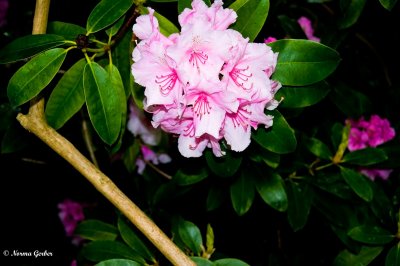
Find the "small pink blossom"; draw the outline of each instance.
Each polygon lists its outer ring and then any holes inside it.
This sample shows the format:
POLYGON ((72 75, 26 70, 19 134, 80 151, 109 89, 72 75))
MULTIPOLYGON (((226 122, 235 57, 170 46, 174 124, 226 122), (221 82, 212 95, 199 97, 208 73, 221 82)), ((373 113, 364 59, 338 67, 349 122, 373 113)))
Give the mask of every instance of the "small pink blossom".
POLYGON ((144 145, 141 148, 142 158, 138 158, 136 161, 136 165, 139 169, 137 170, 139 174, 143 174, 144 170, 145 170, 146 162, 149 162, 155 165, 157 165, 160 163, 165 164, 171 162, 171 159, 169 155, 165 153, 156 154, 158 153, 156 153, 148 147, 144 145))
POLYGON ((312 26, 311 20, 304 16, 301 16, 297 21, 300 26, 304 32, 307 38, 308 39, 313 41, 320 42, 320 38, 314 36, 314 30, 312 26))
POLYGON ((264 43, 268 44, 269 43, 277 41, 278 40, 274 37, 270 36, 270 37, 264 39, 264 43))
POLYGON ((383 180, 387 180, 392 171, 391 169, 370 169, 364 168, 359 171, 364 175, 368 177, 372 180, 374 181, 376 177, 383 179, 383 180))
POLYGON ((72 238, 73 244, 78 245, 82 240, 79 236, 74 236, 74 232, 79 222, 83 221, 85 218, 82 204, 78 202, 69 199, 65 199, 65 200, 57 205, 59 211, 58 215, 64 227, 67 236, 72 238))

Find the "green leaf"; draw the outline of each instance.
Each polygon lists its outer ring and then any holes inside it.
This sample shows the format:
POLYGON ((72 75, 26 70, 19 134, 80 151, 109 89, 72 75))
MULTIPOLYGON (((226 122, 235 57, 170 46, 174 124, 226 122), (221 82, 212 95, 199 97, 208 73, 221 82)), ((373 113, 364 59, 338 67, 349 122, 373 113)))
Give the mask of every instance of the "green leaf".
POLYGON ((327 160, 331 160, 333 156, 333 155, 328 146, 317 138, 305 138, 303 143, 311 153, 320 158, 327 160))
POLYGON ((111 27, 106 30, 106 34, 110 37, 111 37, 118 33, 119 30, 124 23, 125 19, 125 16, 122 16, 122 17, 118 19, 116 23, 111 27))
POLYGON ((308 86, 300 87, 291 87, 285 86, 278 90, 278 91, 275 95, 275 99, 283 99, 279 106, 283 108, 301 108, 310 106, 315 104, 321 101, 329 93, 330 89, 329 84, 323 81, 308 86))
POLYGON ((297 183, 289 180, 287 188, 288 204, 288 221, 292 228, 295 232, 303 228, 307 222, 313 198, 313 191, 308 184, 301 183, 297 183))
POLYGON ((214 263, 209 260, 206 259, 201 257, 191 257, 191 261, 192 259, 196 264, 198 266, 214 266, 214 263))
POLYGON ((306 40, 286 39, 282 39, 269 44, 274 52, 279 52, 277 66, 272 78, 278 81, 283 85, 292 86, 306 86, 323 80, 333 73, 341 59, 338 53, 334 49, 317 42, 306 40))
POLYGON ((121 123, 121 118, 119 96, 115 91, 113 87, 110 85, 112 81, 107 71, 94 61, 86 64, 84 71, 83 83, 87 108, 88 110, 90 119, 97 133, 104 142, 110 145, 115 142, 119 135, 121 123))
POLYGON ((286 121, 284 117, 276 110, 268 113, 273 116, 273 123, 272 127, 267 129, 261 128, 257 129, 252 135, 252 137, 259 145, 268 150, 280 154, 284 154, 292 152, 296 149, 297 142, 295 136, 294 131, 289 125, 286 121))
POLYGON ((257 179, 256 186, 258 192, 262 199, 269 205, 273 208, 281 212, 287 211, 288 205, 288 200, 283 180, 282 180, 281 176, 275 173, 273 173, 266 176, 261 176, 257 179))
POLYGON ((118 234, 118 229, 114 226, 99 220, 88 219, 90 220, 85 220, 78 224, 77 229, 76 227, 75 234, 76 234, 85 239, 96 241, 99 240, 114 240, 117 238, 118 234))
POLYGON ((203 180, 209 176, 208 172, 206 168, 200 167, 199 168, 183 169, 182 168, 177 171, 177 173, 173 176, 173 180, 179 185, 184 186, 191 185, 199 182, 203 180))
POLYGON ((225 156, 221 157, 215 157, 211 151, 207 150, 205 153, 206 160, 208 165, 212 172, 219 176, 224 177, 226 177, 233 176, 237 171, 240 167, 242 161, 242 157, 240 154, 227 151, 225 156))
POLYGON ((245 38, 249 36, 250 42, 254 41, 257 36, 263 27, 269 12, 269 0, 237 0, 228 7, 232 9, 237 13, 238 17, 236 21, 231 28, 240 32, 245 38))
POLYGON ((379 0, 381 4, 385 9, 389 10, 389 11, 393 9, 393 7, 397 4, 397 0, 379 0))
POLYGON ((330 100, 335 104, 342 113, 349 117, 357 118, 369 112, 372 108, 372 104, 370 99, 364 94, 360 92, 356 91, 352 89, 348 86, 344 84, 338 84, 332 91, 329 95, 330 100))
POLYGON ((51 81, 55 76, 66 58, 67 50, 60 48, 53 48, 55 49, 48 50, 40 54, 33 58, 20 68, 10 79, 7 89, 7 93, 10 101, 13 106, 18 106, 27 102, 39 94, 51 81))
POLYGON ((112 62, 118 69, 121 76, 125 91, 126 98, 128 98, 131 93, 131 90, 133 90, 133 77, 131 73, 132 58, 131 53, 132 55, 133 48, 132 35, 133 35, 132 31, 128 31, 117 43, 112 51, 112 62))
POLYGON ((51 126, 55 129, 59 129, 76 113, 81 109, 85 101, 83 85, 83 71, 86 64, 86 60, 82 59, 76 63, 67 71, 63 75, 53 90, 47 102, 45 112, 46 118, 50 126, 51 126))
POLYGON ((86 29, 78 25, 57 21, 52 21, 54 22, 49 22, 47 29, 47 33, 56 34, 60 36, 63 36, 65 39, 75 41, 78 36, 78 35, 86 33, 86 29))
MULTIPOLYGON (((173 33, 178 33, 179 31, 179 29, 168 19, 162 15, 157 12, 154 12, 154 15, 157 19, 159 23, 159 29, 161 33, 162 34, 167 37, 173 33)), ((143 6, 141 7, 140 8, 140 13, 143 14, 147 14, 149 13, 148 9, 143 6)))
POLYGON ((97 32, 111 25, 124 15, 131 7, 133 4, 133 0, 121 0, 117 1, 113 0, 101 0, 95 7, 91 12, 88 18, 86 27, 87 31, 87 35, 97 32))
POLYGON ((268 150, 262 148, 258 146, 256 147, 257 149, 256 150, 252 150, 250 154, 249 155, 251 160, 255 161, 256 162, 262 162, 274 169, 275 169, 279 166, 280 162, 280 155, 272 152, 268 150))
POLYGON ((368 202, 372 201, 373 195, 373 191, 370 184, 369 185, 370 179, 369 181, 366 177, 359 173, 351 169, 350 169, 342 167, 339 169, 341 170, 341 174, 344 179, 346 182, 353 190, 359 197, 368 202))
POLYGON ((13 41, 0 50, 0 64, 10 63, 25 59, 33 56, 39 53, 65 44, 65 39, 61 36, 53 34, 39 34, 35 35, 29 35, 18 38, 13 41))
POLYGON ((347 163, 356 165, 365 166, 372 165, 387 160, 388 158, 384 151, 378 148, 364 148, 366 149, 356 150, 346 154, 343 158, 342 161, 347 163))
POLYGON ((244 215, 248 211, 252 205, 254 200, 255 192, 253 178, 243 171, 239 178, 230 186, 230 191, 231 201, 234 209, 236 213, 240 216, 244 215))
POLYGON ((93 241, 83 246, 81 251, 83 256, 87 259, 94 262, 98 262, 106 260, 115 259, 126 259, 133 260, 143 265, 145 264, 145 260, 139 256, 136 252, 123 243, 117 241, 105 240, 100 241, 93 241))
POLYGON ((214 266, 250 266, 250 265, 240 260, 232 258, 224 258, 226 259, 221 259, 214 261, 214 266))
POLYGON ((189 221, 186 221, 182 219, 179 223, 178 226, 179 226, 178 231, 180 238, 183 242, 196 256, 200 256, 201 254, 203 242, 202 243, 202 238, 201 233, 198 227, 193 223, 189 221))
POLYGON ((341 1, 342 12, 343 17, 340 19, 339 24, 339 28, 342 29, 348 28, 355 24, 362 13, 363 10, 367 0, 348 0, 346 1, 341 1))
POLYGON ((400 242, 399 242, 391 248, 387 254, 385 261, 385 266, 396 266, 400 265, 400 242))
POLYGON ((389 243, 395 239, 395 235, 384 229, 378 226, 362 225, 353 228, 349 230, 348 235, 353 239, 360 242, 367 244, 380 245, 384 245, 389 243))
POLYGON ((341 251, 335 259, 333 263, 333 266, 366 266, 370 263, 382 252, 383 248, 384 247, 367 247, 363 246, 358 254, 354 254, 347 250, 345 250, 341 251))
POLYGON ((207 211, 211 211, 216 209, 220 207, 225 197, 224 192, 224 190, 216 186, 214 186, 209 189, 206 201, 206 207, 207 211))
POLYGON ((112 259, 104 261, 103 261, 95 265, 96 266, 142 266, 142 264, 140 264, 137 262, 131 260, 123 259, 112 259))
POLYGON ((192 1, 193 0, 178 0, 178 13, 182 13, 182 11, 186 8, 192 9, 191 5, 192 1))
POLYGON ((120 233, 122 238, 127 245, 135 251, 141 256, 147 260, 152 262, 156 261, 153 255, 142 241, 135 233, 132 229, 124 219, 123 217, 119 217, 118 222, 118 229, 120 233))
POLYGON ((326 174, 318 174, 317 178, 310 178, 310 182, 314 185, 321 189, 330 193, 340 198, 344 199, 349 200, 354 198, 354 193, 347 183, 343 182, 342 178, 340 174, 333 173, 330 173, 326 174))
POLYGON ((215 250, 214 245, 215 240, 214 231, 210 224, 207 224, 206 239, 206 252, 211 255, 214 251, 215 250))

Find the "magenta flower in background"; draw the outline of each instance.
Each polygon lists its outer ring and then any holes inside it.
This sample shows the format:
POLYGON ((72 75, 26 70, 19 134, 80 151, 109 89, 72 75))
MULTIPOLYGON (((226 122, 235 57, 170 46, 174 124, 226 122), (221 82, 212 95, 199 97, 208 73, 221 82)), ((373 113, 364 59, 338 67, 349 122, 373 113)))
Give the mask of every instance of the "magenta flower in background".
POLYGON ((313 41, 320 42, 320 38, 314 36, 314 30, 310 19, 304 16, 301 16, 297 21, 304 32, 307 38, 308 39, 313 41))
POLYGON ((79 222, 83 221, 85 218, 83 210, 83 205, 80 203, 69 199, 65 199, 65 200, 57 205, 59 212, 59 217, 64 227, 67 236, 72 238, 72 243, 78 245, 84 240, 77 236, 74 236, 74 232, 79 222))
POLYGON ((171 162, 171 158, 168 154, 164 153, 157 154, 147 146, 143 145, 141 148, 142 158, 138 158, 136 161, 136 165, 139 169, 137 170, 139 174, 143 174, 144 169, 145 171, 146 162, 149 162, 155 165, 157 165, 160 163, 165 164, 171 162))
MULTIPOLYGON (((389 120, 382 118, 377 115, 372 115, 368 121, 363 117, 357 120, 348 119, 348 121, 350 124, 350 129, 348 143, 348 150, 353 151, 363 149, 369 147, 375 147, 389 141, 395 137, 395 130, 391 126, 389 120)), ((377 169, 361 168, 360 172, 374 181, 376 177, 378 177, 386 181, 392 171, 391 169, 377 169)))
POLYGON ((7 19, 7 14, 9 6, 9 1, 7 0, 0 0, 0 27, 4 26, 7 22, 6 17, 7 19))
POLYGON ((178 141, 178 149, 184 157, 200 157, 206 147, 211 148, 216 157, 223 155, 219 142, 225 139, 230 149, 240 152, 247 148, 250 143, 251 128, 256 129, 261 123, 267 128, 272 125, 272 117, 264 114, 265 108, 274 109, 279 104, 274 99, 274 95, 281 85, 270 78, 275 69, 278 55, 263 43, 251 43, 238 32, 227 28, 236 21, 237 15, 232 9, 224 9, 222 0, 217 0, 209 7, 201 0, 193 0, 191 9, 187 8, 179 15, 178 20, 181 26, 181 32, 167 37, 160 33, 157 20, 154 16, 154 11, 149 7, 149 15, 138 16, 132 32, 141 40, 135 48, 132 55, 133 59, 132 72, 136 82, 145 88, 144 109, 152 114, 152 125, 179 136, 178 141))
POLYGON ((264 39, 264 43, 269 44, 267 43, 275 42, 277 39, 275 37, 269 36, 269 37, 264 39))

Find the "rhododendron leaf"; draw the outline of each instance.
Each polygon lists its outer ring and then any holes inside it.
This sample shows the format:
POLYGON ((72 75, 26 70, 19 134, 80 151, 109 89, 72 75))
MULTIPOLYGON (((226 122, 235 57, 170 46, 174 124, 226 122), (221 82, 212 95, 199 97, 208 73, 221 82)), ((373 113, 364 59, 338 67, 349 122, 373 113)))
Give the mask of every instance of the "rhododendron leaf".
POLYGON ((338 53, 333 49, 320 43, 307 40, 287 39, 283 39, 268 44, 274 52, 279 52, 277 67, 272 77, 272 79, 279 81, 282 85, 295 86, 306 86, 323 80, 331 74, 335 70, 341 59, 338 53))
POLYGON ((224 191, 222 188, 215 186, 214 186, 209 189, 207 197, 206 204, 207 211, 211 211, 216 209, 220 207, 223 201, 226 197, 225 196, 224 191))
POLYGON ((97 32, 111 25, 124 15, 131 7, 133 4, 133 0, 121 0, 117 1, 113 0, 101 0, 95 7, 91 12, 88 18, 86 27, 87 31, 87 35, 97 32))
POLYGON ((400 242, 399 242, 393 246, 388 252, 385 261, 385 266, 395 266, 400 265, 400 242))
POLYGON ((243 171, 240 176, 230 187, 230 193, 232 205, 236 213, 240 216, 244 215, 248 211, 252 205, 254 200, 255 192, 253 178, 249 175, 243 171))
MULTIPOLYGON (((130 56, 133 50, 133 46, 134 42, 131 41, 133 33, 129 30, 117 43, 112 51, 112 62, 118 69, 122 79, 124 86, 126 98, 128 98, 131 93, 131 90, 133 90, 133 84, 134 86, 133 77, 131 71, 132 57, 130 56)), ((142 90, 141 89, 143 95, 143 88, 142 90)), ((142 104, 143 97, 141 101, 142 104)))
POLYGON ((10 101, 13 106, 18 106, 27 102, 39 94, 51 81, 55 76, 66 58, 67 50, 60 48, 53 48, 55 49, 48 50, 40 54, 33 58, 20 68, 10 79, 7 89, 7 93, 10 101))
POLYGON ((122 17, 118 19, 116 23, 111 27, 109 28, 105 31, 107 35, 112 37, 113 36, 118 33, 119 30, 123 24, 125 19, 125 16, 122 16, 122 17))
POLYGON ((322 173, 318 174, 317 178, 307 178, 313 185, 318 187, 319 188, 340 198, 349 200, 350 199, 354 198, 354 194, 353 190, 349 187, 347 183, 343 182, 343 180, 340 174, 333 173, 331 174, 320 174, 322 173))
POLYGON ((388 159, 388 157, 383 150, 382 150, 378 148, 364 148, 366 149, 356 150, 346 154, 343 158, 342 161, 347 163, 356 165, 365 166, 371 165, 382 162, 388 159))
POLYGON ((237 12, 238 17, 236 21, 231 28, 240 32, 245 38, 249 36, 250 42, 254 41, 258 34, 261 30, 265 22, 268 15, 269 7, 269 0, 237 0, 228 7, 237 12))
POLYGON ((135 261, 124 259, 109 259, 111 260, 106 260, 99 263, 94 266, 139 266, 143 265, 135 261))
POLYGON ((137 262, 141 265, 145 265, 145 260, 133 250, 125 244, 121 242, 117 241, 109 240, 101 240, 99 241, 95 241, 88 243, 82 247, 81 251, 83 256, 87 259, 94 262, 98 262, 106 260, 115 259, 128 259, 133 260, 137 262))
POLYGON ((328 146, 317 138, 309 138, 305 137, 304 140, 304 144, 310 152, 317 156, 318 157, 326 160, 330 160, 333 156, 333 155, 328 146))
POLYGON ((18 38, 13 41, 0 50, 0 64, 10 63, 25 59, 33 56, 39 53, 65 44, 65 39, 61 36, 53 34, 38 34, 34 35, 29 35, 18 38))
POLYGON ((79 223, 74 233, 85 239, 96 241, 99 240, 114 240, 117 238, 118 234, 118 229, 114 226, 108 223, 102 222, 104 221, 89 219, 91 220, 85 220, 79 223))
POLYGON ((196 264, 196 266, 214 266, 214 263, 207 259, 200 257, 190 257, 192 261, 193 260, 196 264))
POLYGON ((366 244, 383 245, 388 243, 395 239, 395 234, 393 234, 385 229, 382 228, 378 226, 365 225, 361 225, 353 228, 349 230, 348 234, 351 238, 355 240, 366 244))
POLYGON ((382 252, 383 248, 384 247, 371 247, 363 246, 360 251, 360 252, 356 254, 349 251, 350 250, 345 250, 341 251, 335 259, 333 263, 334 266, 341 266, 362 265, 368 265, 382 252))
POLYGON ((330 88, 327 82, 322 81, 308 86, 300 87, 295 87, 283 86, 275 95, 275 99, 283 99, 279 106, 283 108, 298 108, 307 107, 315 104, 321 101, 330 92, 330 88))
POLYGON ((65 72, 53 90, 47 102, 45 112, 47 123, 55 129, 59 129, 76 113, 81 109, 85 101, 83 85, 83 71, 86 64, 85 59, 81 59, 65 72))
MULTIPOLYGON (((167 37, 173 33, 178 33, 179 31, 179 29, 168 19, 159 13, 158 12, 154 12, 154 16, 157 18, 159 25, 159 29, 161 33, 162 34, 167 37)), ((141 14, 147 14, 149 13, 148 9, 144 7, 140 7, 140 10, 141 14)))
POLYGON ((307 222, 313 198, 313 191, 308 184, 289 181, 287 184, 287 190, 288 202, 289 202, 287 211, 288 219, 290 225, 295 232, 303 228, 307 222))
POLYGON ((90 119, 97 133, 104 142, 110 145, 115 142, 119 135, 121 123, 121 117, 119 97, 117 93, 115 93, 115 88, 111 84, 111 78, 105 69, 95 62, 91 62, 86 64, 84 71, 84 76, 83 81, 86 103, 90 119))
POLYGON ((368 0, 346 0, 344 1, 340 1, 340 3, 342 11, 342 17, 340 21, 339 22, 339 26, 342 30, 343 29, 347 28, 355 24, 362 13, 364 7, 367 1, 368 0))
MULTIPOLYGON (((178 0, 178 12, 180 13, 186 8, 192 9, 192 6, 191 5, 193 0, 178 0)), ((204 2, 209 6, 211 5, 210 0, 203 0, 203 2, 204 2)), ((164 0, 160 0, 162 1, 164 0)))
POLYGON ((192 222, 181 219, 178 224, 178 231, 180 238, 183 242, 196 256, 200 256, 201 254, 201 250, 203 243, 202 236, 199 228, 193 223, 192 222))
POLYGON ((238 259, 230 258, 223 258, 225 259, 221 259, 214 261, 214 266, 250 266, 250 265, 238 259))
POLYGON ((258 149, 253 151, 249 154, 251 160, 252 160, 256 162, 263 162, 270 167, 275 169, 276 168, 279 166, 280 160, 280 155, 278 154, 262 148, 260 147, 255 147, 258 149))
POLYGON ((373 198, 373 190, 370 184, 371 181, 361 174, 360 173, 348 168, 340 167, 342 177, 346 182, 353 190, 359 197, 368 202, 370 202, 373 198))
POLYGON ((372 104, 370 99, 364 94, 358 91, 352 89, 348 86, 344 84, 339 84, 330 92, 329 96, 331 100, 338 108, 341 111, 348 117, 359 117, 364 114, 369 112, 372 108, 372 104))
MULTIPOLYGON (((382 6, 388 10, 392 10, 395 5, 397 4, 397 0, 379 0, 382 6)), ((400 261, 400 258, 399 259, 400 261)))
POLYGON ((372 185, 374 191, 374 195, 373 199, 371 203, 371 209, 374 214, 379 220, 382 224, 390 224, 392 223, 392 219, 391 214, 396 213, 396 211, 393 204, 391 204, 391 199, 389 199, 389 195, 387 195, 385 190, 381 189, 380 185, 375 183, 374 183, 370 184, 372 185))
POLYGON ((267 129, 259 128, 252 134, 252 138, 260 145, 264 148, 270 151, 280 154, 284 154, 292 152, 295 150, 297 143, 295 136, 294 131, 289 125, 286 121, 284 117, 276 110, 268 113, 274 116, 272 127, 267 129))
POLYGON ((208 165, 212 172, 219 176, 224 177, 228 177, 234 175, 240 167, 242 161, 242 157, 238 154, 237 154, 227 151, 225 156, 221 157, 215 157, 213 153, 207 150, 205 153, 205 157, 208 165))
POLYGON ((56 21, 49 22, 49 23, 47 27, 47 33, 52 34, 56 34, 63 37, 68 40, 75 40, 79 34, 84 34, 86 33, 86 29, 78 25, 64 22, 56 21))
POLYGON ((259 176, 256 183, 256 187, 259 194, 264 201, 273 208, 281 212, 287 211, 288 206, 288 200, 283 180, 280 175, 275 173, 268 174, 264 174, 259 173, 259 176))
POLYGON ((197 183, 203 180, 209 176, 208 172, 205 168, 201 167, 197 168, 198 167, 194 168, 189 169, 191 170, 185 169, 179 169, 175 175, 173 177, 173 181, 174 181, 179 185, 183 186, 190 185, 197 183))
POLYGON ((118 219, 118 229, 122 238, 127 245, 148 261, 155 262, 155 260, 154 256, 149 250, 143 242, 136 234, 122 216, 121 215, 118 219))
POLYGON ((344 129, 344 128, 343 124, 339 123, 334 123, 331 129, 331 141, 334 148, 336 150, 339 146, 341 142, 342 138, 342 133, 344 129))

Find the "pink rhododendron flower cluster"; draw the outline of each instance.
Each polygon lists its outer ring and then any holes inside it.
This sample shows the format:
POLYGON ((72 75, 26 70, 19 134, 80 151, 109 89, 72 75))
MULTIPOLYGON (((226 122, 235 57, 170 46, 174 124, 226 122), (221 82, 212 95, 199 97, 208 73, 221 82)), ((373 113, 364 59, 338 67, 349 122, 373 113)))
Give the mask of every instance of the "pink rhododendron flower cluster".
POLYGON ((184 157, 200 157, 206 147, 210 147, 217 157, 224 154, 220 147, 220 141, 224 140, 229 148, 235 151, 243 151, 250 144, 251 128, 256 129, 261 124, 269 128, 273 122, 273 117, 264 113, 266 108, 271 110, 277 107, 278 103, 274 98, 276 91, 281 87, 280 83, 270 79, 277 62, 277 54, 263 43, 251 43, 238 32, 227 28, 236 21, 237 15, 233 10, 223 8, 222 0, 217 0, 209 7, 201 0, 193 0, 191 9, 186 8, 178 17, 182 32, 166 37, 160 33, 158 22, 154 15, 154 10, 149 7, 149 14, 138 17, 132 31, 140 40, 133 52, 132 73, 137 83, 145 87, 144 109, 153 114, 152 123, 154 127, 159 127, 167 132, 179 135, 177 148, 184 157))
POLYGON ((84 220, 85 218, 83 210, 83 205, 80 203, 69 199, 65 199, 64 201, 59 203, 57 206, 59 210, 59 214, 58 215, 64 227, 67 236, 72 238, 72 242, 74 245, 78 245, 84 240, 78 236, 74 236, 74 232, 79 222, 84 220))
MULTIPOLYGON (((395 130, 391 127, 390 122, 386 119, 382 118, 377 115, 372 115, 369 120, 365 120, 362 116, 359 120, 353 120, 349 119, 348 122, 350 122, 350 130, 348 144, 348 150, 353 151, 363 149, 369 147, 376 147, 394 138, 395 136, 395 130)), ((379 177, 385 180, 388 178, 392 170, 386 169, 375 169, 363 168, 359 171, 373 180, 377 177, 379 177)))

